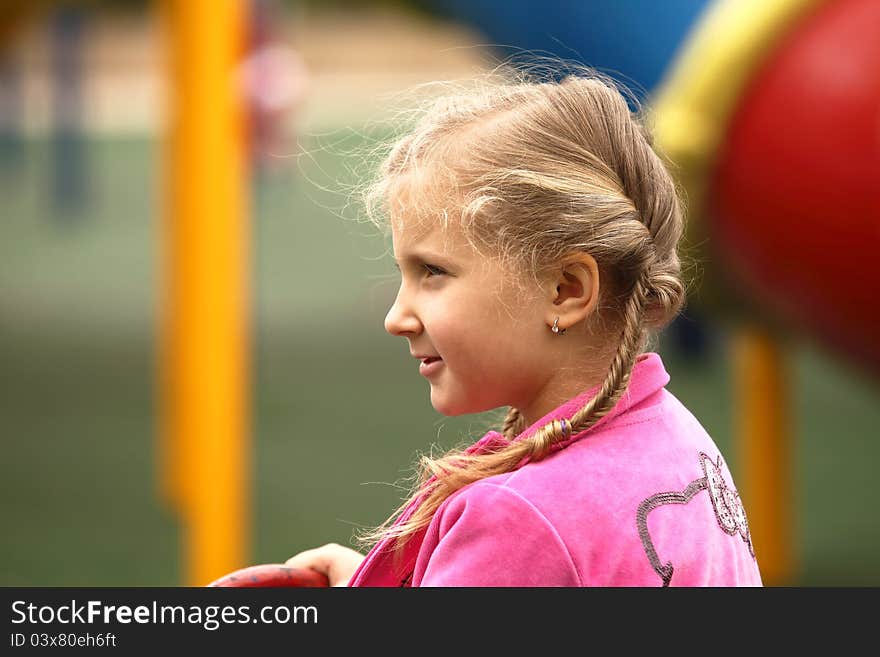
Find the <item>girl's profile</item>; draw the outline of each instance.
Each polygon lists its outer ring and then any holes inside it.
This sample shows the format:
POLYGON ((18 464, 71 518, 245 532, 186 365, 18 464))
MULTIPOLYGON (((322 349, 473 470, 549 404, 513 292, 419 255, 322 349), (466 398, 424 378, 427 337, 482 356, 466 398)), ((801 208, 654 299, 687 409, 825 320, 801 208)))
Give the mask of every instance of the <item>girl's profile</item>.
POLYGON ((296 554, 286 564, 318 570, 337 586, 755 586, 762 584, 745 513, 723 455, 697 419, 665 387, 670 378, 650 340, 684 307, 686 292, 680 250, 685 211, 668 167, 652 147, 650 133, 617 86, 589 70, 579 69, 562 76, 495 81, 442 96, 389 149, 365 201, 370 218, 390 234, 400 278, 398 293, 385 318, 385 327, 414 357, 413 375, 428 381, 432 407, 448 417, 506 408, 503 422, 467 448, 421 459, 421 477, 408 500, 379 527, 360 536, 367 554, 332 543, 296 554))

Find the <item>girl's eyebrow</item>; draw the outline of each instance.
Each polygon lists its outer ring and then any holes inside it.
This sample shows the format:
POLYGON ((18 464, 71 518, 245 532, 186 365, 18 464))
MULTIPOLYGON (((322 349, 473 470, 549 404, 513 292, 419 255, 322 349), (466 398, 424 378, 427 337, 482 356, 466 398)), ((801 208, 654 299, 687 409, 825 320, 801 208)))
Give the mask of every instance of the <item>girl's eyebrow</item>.
POLYGON ((399 268, 399 264, 401 261, 406 262, 425 263, 430 262, 443 262, 447 263, 451 262, 449 257, 432 253, 412 252, 414 253, 406 254, 399 259, 396 257, 392 256, 395 263, 395 266, 399 268))

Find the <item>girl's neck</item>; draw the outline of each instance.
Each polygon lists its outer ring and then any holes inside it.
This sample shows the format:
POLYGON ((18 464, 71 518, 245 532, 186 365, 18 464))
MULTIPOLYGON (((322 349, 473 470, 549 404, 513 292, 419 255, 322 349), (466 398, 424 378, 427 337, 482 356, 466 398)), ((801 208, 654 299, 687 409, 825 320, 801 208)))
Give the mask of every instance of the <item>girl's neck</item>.
POLYGON ((613 354, 603 354, 598 357, 595 351, 591 350, 590 358, 584 358, 583 353, 577 358, 566 358, 553 372, 550 378, 530 403, 518 408, 526 426, 530 426, 569 400, 591 389, 600 387, 607 376, 613 354))

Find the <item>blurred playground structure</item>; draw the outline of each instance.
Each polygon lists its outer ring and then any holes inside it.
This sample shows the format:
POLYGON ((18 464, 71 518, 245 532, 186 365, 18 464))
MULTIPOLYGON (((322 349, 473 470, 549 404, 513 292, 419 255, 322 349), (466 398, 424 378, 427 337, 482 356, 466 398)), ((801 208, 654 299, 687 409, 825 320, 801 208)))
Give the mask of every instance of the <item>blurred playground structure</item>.
MULTIPOLYGON (((872 190, 880 174, 877 117, 880 113, 880 0, 753 0, 649 2, 516 2, 486 2, 341 3, 328 10, 316 2, 168 0, 162 2, 10 3, 0 11, 0 182, 6 214, 0 228, 0 352, 3 356, 4 521, 11 531, 4 543, 2 583, 23 585, 178 583, 199 585, 252 562, 279 560, 314 543, 348 539, 339 526, 380 521, 398 498, 394 490, 363 494, 357 483, 398 477, 386 463, 402 463, 436 437, 424 429, 437 421, 403 371, 403 354, 381 339, 381 320, 390 290, 381 289, 383 245, 342 217, 350 208, 333 189, 351 172, 346 157, 368 138, 361 129, 387 116, 393 93, 429 80, 466 78, 523 49, 548 51, 616 75, 650 105, 658 145, 671 158, 689 199, 688 251, 701 265, 688 313, 665 333, 661 346, 679 394, 731 455, 767 584, 877 584, 880 580, 880 534, 873 481, 880 372, 878 278, 871 256, 880 243, 880 203, 872 190), (339 464, 347 422, 359 429, 361 462, 339 464), (412 399, 412 419, 386 419, 382 399, 412 399), (353 418, 326 420, 332 398, 349 394, 353 418), (47 562, 72 553, 79 569, 47 562)), ((447 421, 457 442, 472 428, 473 418, 447 421)))

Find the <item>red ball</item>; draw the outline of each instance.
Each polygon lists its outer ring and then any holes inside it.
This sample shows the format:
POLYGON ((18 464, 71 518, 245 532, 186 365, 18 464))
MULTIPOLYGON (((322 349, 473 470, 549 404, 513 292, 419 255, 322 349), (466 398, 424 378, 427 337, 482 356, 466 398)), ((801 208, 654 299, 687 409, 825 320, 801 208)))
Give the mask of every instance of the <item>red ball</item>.
POLYGON ((712 240, 726 273, 765 309, 791 324, 803 328, 844 355, 880 375, 880 268, 875 260, 880 252, 880 127, 880 0, 838 0, 824 2, 791 29, 755 74, 732 117, 708 191, 708 215, 712 240))

